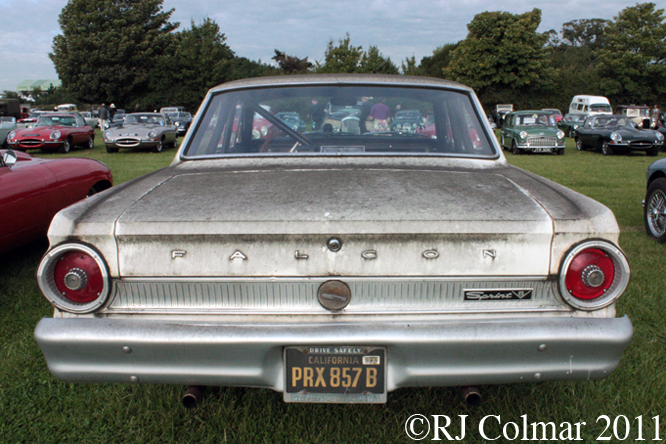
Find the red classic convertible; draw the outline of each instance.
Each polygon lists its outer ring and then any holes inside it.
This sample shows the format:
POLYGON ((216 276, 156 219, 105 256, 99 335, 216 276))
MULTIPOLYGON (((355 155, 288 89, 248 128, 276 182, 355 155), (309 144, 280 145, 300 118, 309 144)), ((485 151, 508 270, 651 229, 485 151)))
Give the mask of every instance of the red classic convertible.
POLYGON ((8 134, 7 141, 10 148, 24 151, 30 149, 39 149, 43 151, 56 150, 61 153, 68 153, 72 146, 80 145, 92 149, 94 145, 94 128, 88 125, 79 113, 47 113, 39 116, 34 127, 16 130, 8 134))
POLYGON ((95 160, 79 158, 53 159, 40 159, 24 153, 7 150, 0 150, 0 228, 0 253, 41 237, 45 237, 52 218, 57 212, 73 203, 112 186, 112 174, 106 165, 95 160))

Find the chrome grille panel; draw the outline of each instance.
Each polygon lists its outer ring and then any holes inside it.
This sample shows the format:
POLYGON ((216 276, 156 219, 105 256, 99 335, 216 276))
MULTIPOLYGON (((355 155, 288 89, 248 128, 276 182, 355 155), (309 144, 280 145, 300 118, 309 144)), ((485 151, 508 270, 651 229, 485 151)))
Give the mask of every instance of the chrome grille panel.
POLYGON ((24 139, 19 141, 19 145, 27 145, 25 146, 39 145, 43 144, 42 140, 36 139, 24 139))
POLYGON ((118 312, 127 313, 145 312, 162 313, 178 312, 195 313, 238 313, 267 314, 285 313, 294 314, 314 314, 331 313, 319 305, 317 298, 317 288, 325 281, 334 279, 344 281, 352 291, 351 303, 344 309, 345 313, 377 313, 481 311, 570 311, 558 298, 556 281, 542 280, 489 280, 485 281, 435 278, 422 279, 414 278, 384 278, 378 279, 333 277, 328 278, 294 279, 287 278, 271 279, 227 279, 223 280, 193 279, 150 280, 134 279, 118 280, 114 282, 111 301, 104 311, 108 313, 118 312), (475 289, 500 290, 533 288, 532 300, 464 301, 464 291, 475 289))
POLYGON ((647 149, 651 148, 653 145, 653 143, 648 141, 632 141, 628 143, 631 148, 647 149))
POLYGON ((528 146, 533 147, 553 147, 557 145, 557 139, 553 137, 531 137, 527 139, 528 146))
POLYGON ((139 139, 125 138, 120 138, 115 141, 116 145, 127 147, 131 147, 138 146, 140 142, 140 140, 139 139))

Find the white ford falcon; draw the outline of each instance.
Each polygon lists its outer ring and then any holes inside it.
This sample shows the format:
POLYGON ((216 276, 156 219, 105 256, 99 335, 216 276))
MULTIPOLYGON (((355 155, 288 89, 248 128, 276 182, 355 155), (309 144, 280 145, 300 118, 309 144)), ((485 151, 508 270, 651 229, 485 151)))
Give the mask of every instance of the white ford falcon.
POLYGON ((437 79, 401 76, 308 75, 242 80, 221 85, 209 91, 171 166, 115 187, 59 212, 48 231, 51 245, 38 270, 39 286, 54 308, 53 317, 41 319, 34 333, 53 374, 64 381, 263 387, 282 392, 286 402, 382 403, 390 392, 403 387, 439 386, 475 387, 482 384, 604 378, 616 368, 634 330, 628 317, 616 317, 615 303, 629 284, 630 267, 618 244, 619 228, 611 211, 596 201, 507 163, 474 91, 462 85, 437 79), (397 109, 419 110, 429 124, 414 131, 390 130, 397 109), (295 129, 275 116, 279 113, 297 113, 305 125, 295 129))

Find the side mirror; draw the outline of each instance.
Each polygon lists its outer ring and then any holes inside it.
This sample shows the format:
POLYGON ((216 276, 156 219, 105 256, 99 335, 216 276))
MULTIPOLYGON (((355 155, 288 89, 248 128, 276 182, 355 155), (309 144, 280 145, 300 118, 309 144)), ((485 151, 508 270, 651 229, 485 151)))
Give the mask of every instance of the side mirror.
POLYGON ((7 150, 3 156, 3 160, 4 164, 11 168, 12 167, 16 164, 17 160, 17 156, 15 152, 11 150, 7 150))

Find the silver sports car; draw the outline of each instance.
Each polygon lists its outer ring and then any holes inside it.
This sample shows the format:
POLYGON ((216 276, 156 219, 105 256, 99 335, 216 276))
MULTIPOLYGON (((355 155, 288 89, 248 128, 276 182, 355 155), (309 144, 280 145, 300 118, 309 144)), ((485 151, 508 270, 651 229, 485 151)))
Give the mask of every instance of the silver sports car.
POLYGON ((250 79, 221 85, 209 91, 171 166, 91 197, 58 213, 49 230, 50 248, 37 271, 40 288, 54 307, 53 317, 41 319, 34 333, 52 373, 63 381, 266 387, 283 393, 286 402, 383 403, 390 392, 402 387, 465 386, 555 380, 587 380, 607 377, 617 366, 634 330, 628 316, 616 317, 615 303, 629 285, 630 267, 618 244, 619 229, 612 211, 596 201, 507 163, 474 91, 463 85, 442 80, 405 76, 305 75, 250 79), (392 131, 387 124, 399 103, 432 117, 432 135, 392 131), (356 126, 333 126, 330 113, 343 108, 358 117, 356 126), (296 129, 276 116, 285 112, 296 113, 306 124, 296 129), (257 119, 267 126, 267 138, 252 137, 257 119))
POLYGON ((135 113, 125 116, 122 126, 106 130, 103 134, 107 152, 112 153, 118 152, 120 148, 150 148, 154 152, 161 152, 165 146, 177 147, 178 128, 171 121, 167 115, 159 113, 135 113))

